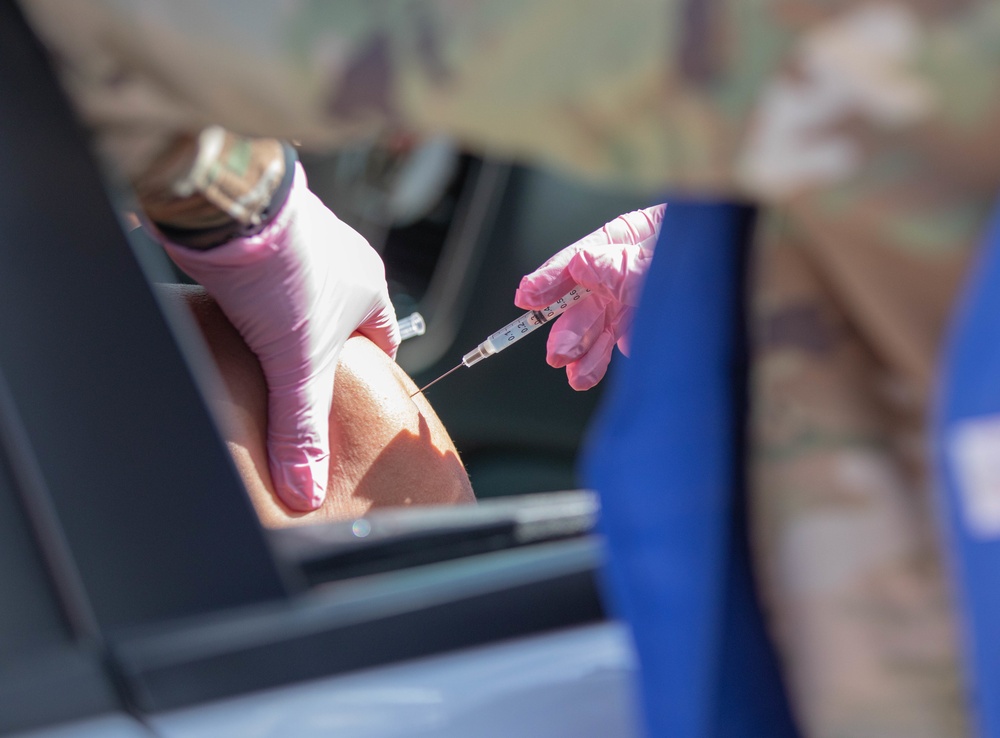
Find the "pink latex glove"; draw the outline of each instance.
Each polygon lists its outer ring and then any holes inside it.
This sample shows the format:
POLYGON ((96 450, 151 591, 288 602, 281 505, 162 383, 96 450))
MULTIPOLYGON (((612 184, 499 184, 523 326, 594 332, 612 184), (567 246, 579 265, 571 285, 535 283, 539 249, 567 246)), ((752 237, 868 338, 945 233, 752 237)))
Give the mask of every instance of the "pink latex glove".
POLYGON ((552 326, 547 342, 547 361, 553 368, 566 367, 569 384, 576 390, 591 389, 604 377, 615 345, 625 354, 629 354, 629 334, 635 307, 638 303, 645 274, 651 260, 666 204, 623 214, 591 234, 560 251, 535 271, 523 277, 513 300, 521 309, 540 309, 562 296, 576 285, 591 289, 594 295, 564 313, 552 326))
POLYGON ((305 173, 297 163, 293 186, 277 217, 259 233, 204 251, 167 243, 165 249, 178 266, 204 286, 214 298, 260 360, 269 387, 268 446, 270 471, 278 494, 288 507, 302 512, 318 508, 324 500, 330 460, 329 416, 338 356, 348 337, 357 329, 394 358, 400 339, 394 311, 389 299, 382 260, 362 236, 336 217, 308 188, 305 173))

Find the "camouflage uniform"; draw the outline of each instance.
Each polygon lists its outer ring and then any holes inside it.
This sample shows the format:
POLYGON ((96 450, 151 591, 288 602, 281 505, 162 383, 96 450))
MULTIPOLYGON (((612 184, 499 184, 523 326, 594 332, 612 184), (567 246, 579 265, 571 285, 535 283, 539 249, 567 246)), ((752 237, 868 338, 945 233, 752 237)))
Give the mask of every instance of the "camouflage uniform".
POLYGON ((909 2, 773 0, 509 0, 477 3, 464 0, 293 2, 266 4, 86 0, 71 4, 33 0, 24 4, 39 31, 65 64, 65 82, 105 152, 139 180, 179 133, 218 124, 247 135, 281 136, 319 147, 400 130, 412 133, 446 132, 483 151, 643 188, 672 188, 753 199, 764 204, 754 265, 753 325, 752 522, 760 585, 804 734, 823 738, 959 736, 969 732, 959 672, 954 618, 930 505, 925 432, 941 335, 1000 180, 1000 5, 982 0, 913 0, 909 2))
POLYGON ((954 620, 933 514, 925 436, 932 369, 950 297, 955 296, 970 249, 953 243, 918 249, 890 236, 858 238, 859 213, 852 219, 798 204, 766 212, 758 232, 753 313, 751 538, 768 619, 782 655, 799 722, 806 735, 837 737, 926 738, 967 735, 954 620))

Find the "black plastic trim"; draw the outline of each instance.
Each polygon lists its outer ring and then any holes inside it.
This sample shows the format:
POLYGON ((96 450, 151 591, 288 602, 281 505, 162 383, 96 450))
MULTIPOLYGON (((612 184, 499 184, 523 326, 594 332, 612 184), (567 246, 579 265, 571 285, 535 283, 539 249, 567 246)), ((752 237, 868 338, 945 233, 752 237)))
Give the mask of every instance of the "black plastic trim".
POLYGON ((223 616, 155 632, 139 633, 112 646, 138 709, 155 712, 305 680, 605 619, 595 577, 602 546, 597 538, 589 537, 504 551, 330 585, 294 606, 246 609, 223 616))
POLYGON ((38 728, 58 722, 85 718, 120 710, 121 703, 113 685, 103 667, 103 655, 100 646, 87 647, 82 644, 67 644, 34 650, 22 658, 0 661, 0 733, 38 728))
POLYGON ((76 597, 75 626, 93 620, 101 630, 286 597, 294 586, 279 569, 231 459, 200 392, 187 356, 198 357, 208 367, 204 346, 190 324, 166 320, 140 264, 128 244, 83 132, 55 79, 43 51, 11 1, 0 4, 0 234, 0 372, 8 389, 3 422, 18 433, 18 470, 32 469, 32 494, 46 494, 90 605, 76 597))

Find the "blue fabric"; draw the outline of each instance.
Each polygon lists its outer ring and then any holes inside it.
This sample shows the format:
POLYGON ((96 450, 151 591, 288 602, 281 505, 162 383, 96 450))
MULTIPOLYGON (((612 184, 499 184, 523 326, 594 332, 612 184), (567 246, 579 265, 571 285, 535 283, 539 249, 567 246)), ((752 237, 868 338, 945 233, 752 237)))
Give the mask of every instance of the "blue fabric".
POLYGON ((992 222, 955 319, 946 349, 934 439, 935 453, 942 482, 940 500, 944 532, 958 584, 959 605, 964 614, 962 621, 973 706, 980 728, 979 734, 985 738, 1000 738, 1000 539, 978 537, 968 528, 949 444, 952 430, 964 420, 1000 414, 1000 214, 992 222))
POLYGON ((648 732, 653 738, 722 737, 783 738, 794 734, 771 649, 764 634, 751 583, 740 493, 741 485, 742 350, 739 345, 742 293, 742 244, 749 211, 737 206, 670 200, 634 327, 632 359, 618 364, 585 452, 584 476, 602 497, 601 529, 608 542, 606 581, 612 608, 631 625, 642 667, 641 693, 648 732))

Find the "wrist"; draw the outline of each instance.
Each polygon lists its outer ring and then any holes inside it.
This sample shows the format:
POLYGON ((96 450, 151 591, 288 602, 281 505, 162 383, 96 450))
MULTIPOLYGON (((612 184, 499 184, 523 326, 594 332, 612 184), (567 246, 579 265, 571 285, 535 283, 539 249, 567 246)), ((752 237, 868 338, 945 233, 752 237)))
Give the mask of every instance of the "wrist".
POLYGON ((288 198, 294 180, 297 156, 292 145, 273 139, 258 139, 241 137, 217 127, 204 130, 198 137, 178 141, 171 151, 159 159, 139 181, 136 188, 147 217, 165 238, 175 244, 198 250, 210 249, 236 239, 255 235, 272 223, 288 198))

